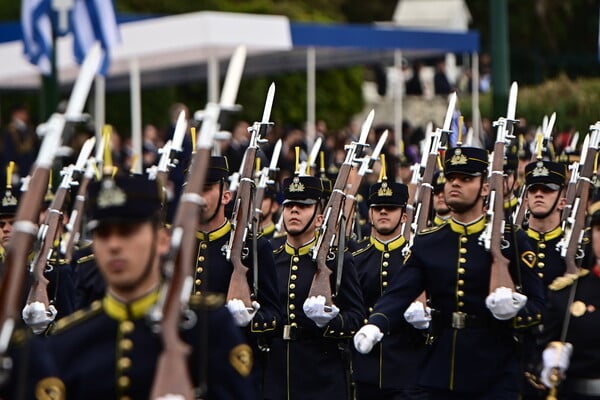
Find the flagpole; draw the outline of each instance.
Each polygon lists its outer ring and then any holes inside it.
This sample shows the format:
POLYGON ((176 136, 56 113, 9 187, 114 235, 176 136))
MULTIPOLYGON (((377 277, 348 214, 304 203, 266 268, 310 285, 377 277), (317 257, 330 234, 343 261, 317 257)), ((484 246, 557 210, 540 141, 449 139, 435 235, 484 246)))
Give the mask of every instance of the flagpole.
POLYGON ((51 115, 57 110, 59 100, 58 85, 57 54, 57 37, 55 33, 55 18, 51 18, 53 27, 52 40, 52 50, 50 59, 51 69, 50 75, 41 74, 42 82, 42 93, 41 100, 42 98, 41 110, 42 116, 41 120, 48 120, 51 115))

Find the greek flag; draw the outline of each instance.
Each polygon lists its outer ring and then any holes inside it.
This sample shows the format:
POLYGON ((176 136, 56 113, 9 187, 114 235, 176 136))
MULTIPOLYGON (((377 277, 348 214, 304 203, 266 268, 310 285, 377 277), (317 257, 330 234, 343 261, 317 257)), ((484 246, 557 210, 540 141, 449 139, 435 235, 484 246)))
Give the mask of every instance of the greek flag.
POLYGON ((74 39, 74 55, 80 65, 96 40, 100 42, 104 51, 104 59, 101 66, 100 73, 107 76, 110 62, 110 49, 121 41, 120 34, 115 14, 114 6, 112 0, 74 0, 74 5, 71 14, 71 24, 70 24, 74 39))
POLYGON ((52 49, 53 45, 52 40, 52 23, 50 13, 51 0, 23 0, 21 6, 21 23, 23 34, 24 51, 28 60, 39 68, 42 74, 47 75, 51 75, 51 69, 52 49))

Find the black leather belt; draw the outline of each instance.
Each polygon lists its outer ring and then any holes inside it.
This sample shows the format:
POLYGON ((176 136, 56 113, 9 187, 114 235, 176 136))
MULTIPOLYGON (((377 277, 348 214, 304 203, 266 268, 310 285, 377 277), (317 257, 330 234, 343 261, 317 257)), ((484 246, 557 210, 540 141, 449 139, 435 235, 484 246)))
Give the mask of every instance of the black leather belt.
POLYGON ((479 316, 458 311, 451 313, 444 313, 436 311, 432 311, 433 326, 457 329, 472 328, 489 328, 498 327, 504 325, 503 322, 487 316, 479 316))

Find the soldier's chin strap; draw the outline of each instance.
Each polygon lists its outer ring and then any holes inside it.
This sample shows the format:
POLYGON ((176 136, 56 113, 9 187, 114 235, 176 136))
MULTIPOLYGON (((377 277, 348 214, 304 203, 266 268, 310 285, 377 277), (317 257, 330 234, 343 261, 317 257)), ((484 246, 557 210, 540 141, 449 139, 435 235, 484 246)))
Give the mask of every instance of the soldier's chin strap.
POLYGON ((405 209, 406 208, 402 207, 401 213, 397 223, 389 232, 383 232, 373 225, 373 227, 377 233, 384 235, 387 235, 391 233, 396 231, 396 229, 398 229, 402 223, 402 216, 404 215, 405 209))
POLYGON ((151 246, 151 250, 150 254, 143 271, 139 278, 134 281, 131 285, 133 287, 138 285, 145 279, 149 276, 153 267, 153 261, 156 256, 157 250, 157 243, 158 231, 155 229, 153 232, 153 234, 151 246))
MULTIPOLYGON (((483 185, 484 180, 484 176, 482 175, 481 177, 479 189, 477 193, 477 196, 473 202, 462 208, 462 210, 458 210, 454 208, 447 204, 448 208, 452 211, 457 212, 462 212, 468 210, 469 210, 474 207, 482 196, 481 197, 481 192, 483 185)), ((499 200, 503 202, 503 199, 499 200)))
MULTIPOLYGON (((295 235, 301 235, 305 233, 311 225, 315 218, 317 214, 317 212, 319 208, 319 203, 316 203, 315 206, 313 214, 311 218, 300 232, 299 232, 295 235)), ((284 219, 283 224, 285 231, 289 233, 284 219)))
POLYGON ((217 215, 222 205, 221 203, 221 199, 223 195, 224 189, 224 181, 222 178, 219 182, 219 194, 218 198, 219 200, 216 207, 214 212, 213 213, 210 217, 210 218, 205 219, 206 222, 209 222, 213 220, 217 215))
POLYGON ((543 213, 535 213, 535 214, 529 210, 530 211, 530 215, 537 219, 543 219, 547 217, 552 214, 555 210, 557 206, 559 200, 560 200, 563 189, 562 185, 561 188, 557 191, 557 195, 554 202, 553 203, 552 207, 550 207, 548 211, 543 213))

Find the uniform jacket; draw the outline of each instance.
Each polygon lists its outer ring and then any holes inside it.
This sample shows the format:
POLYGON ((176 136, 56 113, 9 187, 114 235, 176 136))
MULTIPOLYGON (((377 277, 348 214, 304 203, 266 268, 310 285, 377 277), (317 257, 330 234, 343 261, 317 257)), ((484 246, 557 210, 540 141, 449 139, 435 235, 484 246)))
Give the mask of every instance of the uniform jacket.
POLYGON ((554 229, 545 233, 541 233, 529 227, 526 232, 530 242, 536 254, 537 262, 534 268, 543 281, 545 287, 549 286, 557 277, 564 275, 566 269, 566 264, 564 259, 560 254, 560 250, 557 249, 557 245, 564 236, 563 229, 559 226, 554 229))

